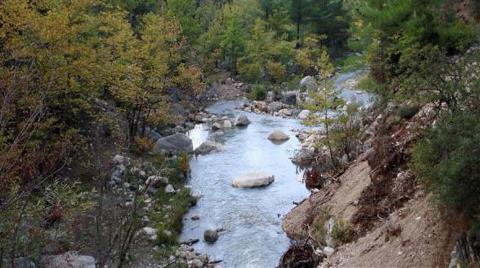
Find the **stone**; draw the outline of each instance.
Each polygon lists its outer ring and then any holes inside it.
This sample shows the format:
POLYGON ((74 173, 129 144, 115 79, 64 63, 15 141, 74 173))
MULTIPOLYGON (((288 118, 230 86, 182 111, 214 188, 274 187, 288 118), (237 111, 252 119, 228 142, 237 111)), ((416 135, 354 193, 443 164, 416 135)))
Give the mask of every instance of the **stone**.
POLYGON ((224 120, 223 124, 223 128, 226 129, 232 128, 232 124, 230 120, 224 120))
POLYGON ((283 116, 287 116, 286 117, 292 116, 293 112, 291 109, 281 109, 278 113, 283 116))
POLYGON ((262 172, 254 172, 245 174, 233 179, 232 184, 232 186, 239 188, 253 188, 266 186, 274 182, 274 175, 268 173, 262 172))
POLYGON ((223 127, 219 122, 215 122, 212 126, 212 130, 214 131, 222 129, 223 127))
POLYGON ((303 148, 297 152, 292 159, 292 162, 297 165, 303 166, 307 166, 308 165, 312 162, 315 156, 315 152, 314 149, 307 148, 303 148))
POLYGON ((151 139, 151 140, 156 141, 161 138, 162 138, 162 135, 160 134, 156 131, 150 128, 146 127, 145 131, 145 135, 151 139))
POLYGON ((203 196, 203 194, 199 191, 195 191, 191 193, 191 195, 193 198, 198 200, 202 198, 203 196))
POLYGON ((197 154, 203 155, 208 154, 215 151, 219 151, 222 149, 222 145, 216 142, 210 141, 205 141, 205 142, 201 144, 198 148, 195 149, 194 153, 197 154))
MULTIPOLYGON (((18 257, 20 258, 16 258, 14 261, 13 267, 18 268, 35 268, 37 267, 33 261, 30 258, 26 257, 18 257)), ((7 259, 4 259, 3 262, 3 266, 1 267, 11 267, 11 261, 7 259)))
POLYGON ((266 97, 266 102, 273 102, 275 99, 275 93, 272 91, 268 91, 266 97))
POLYGON ((335 251, 336 250, 330 247, 326 247, 323 249, 323 253, 328 257, 332 255, 333 255, 333 254, 335 251))
POLYGON ((248 118, 245 114, 242 114, 238 116, 237 117, 235 120, 235 126, 240 126, 238 127, 247 126, 250 124, 250 120, 248 118))
POLYGON ((282 97, 281 101, 286 104, 291 105, 296 105, 298 101, 299 97, 299 92, 297 91, 288 91, 282 93, 282 97))
POLYGON ((209 243, 214 243, 218 240, 219 236, 218 232, 217 230, 209 229, 204 232, 204 240, 209 243))
POLYGON ((193 215, 189 218, 194 221, 200 220, 200 216, 196 214, 193 215))
POLYGON ((283 108, 284 106, 284 104, 280 102, 273 102, 268 105, 268 112, 271 113, 277 112, 283 108))
POLYGON ((277 131, 272 132, 268 137, 269 140, 275 142, 282 142, 288 140, 289 140, 289 136, 281 131, 275 130, 277 131))
POLYGON ((168 193, 174 193, 176 192, 174 188, 171 184, 167 185, 165 188, 165 192, 168 193))
POLYGON ((124 165, 126 162, 126 157, 125 157, 121 155, 117 154, 118 155, 115 155, 113 159, 113 163, 116 165, 124 165))
POLYGON ((308 116, 309 118, 311 112, 308 110, 303 110, 298 114, 297 118, 300 120, 304 120, 308 119, 308 116))
POLYGON ((254 104, 255 108, 258 109, 259 112, 267 112, 268 108, 267 104, 265 103, 267 102, 261 101, 255 101, 254 104))
POLYGON ((311 76, 305 76, 300 82, 300 86, 302 89, 311 90, 317 90, 318 86, 315 78, 311 76))
POLYGON ((202 268, 204 266, 202 261, 198 259, 194 259, 189 262, 189 267, 194 268, 202 268))
POLYGON ((168 178, 156 175, 151 175, 153 176, 149 176, 146 181, 145 184, 155 188, 160 188, 160 187, 168 185, 169 181, 168 178))
POLYGON ((40 261, 42 265, 40 266, 47 268, 95 268, 95 260, 92 256, 77 255, 79 253, 72 251, 59 255, 51 255, 43 256, 40 261))
POLYGON ((193 153, 193 144, 191 139, 184 134, 180 133, 178 133, 159 139, 155 144, 153 150, 156 153, 168 152, 169 153, 178 153, 182 152, 193 153))
POLYGON ((141 229, 141 233, 147 237, 150 241, 155 241, 157 238, 157 233, 156 229, 147 226, 141 229))

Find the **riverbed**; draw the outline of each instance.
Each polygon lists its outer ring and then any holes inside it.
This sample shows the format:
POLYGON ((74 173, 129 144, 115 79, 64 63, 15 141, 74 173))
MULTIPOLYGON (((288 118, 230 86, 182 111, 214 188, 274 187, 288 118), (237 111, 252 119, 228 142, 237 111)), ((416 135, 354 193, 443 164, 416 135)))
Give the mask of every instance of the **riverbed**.
MULTIPOLYGON (((310 194, 299 179, 302 175, 291 162, 290 158, 299 144, 292 130, 302 127, 298 121, 270 116, 248 113, 251 124, 245 128, 227 130, 222 139, 223 151, 193 158, 190 163, 192 172, 190 183, 195 191, 201 191, 204 196, 186 217, 182 239, 202 238, 205 229, 225 228, 216 244, 209 244, 202 241, 194 245, 197 251, 207 253, 217 259, 222 260, 222 267, 275 267, 284 251, 288 248, 290 242, 281 229, 281 217, 294 206, 293 202, 299 202, 310 194), (255 189, 239 189, 231 186, 231 182, 234 177, 253 171, 269 172, 275 176, 275 182, 268 187, 255 189), (280 130, 289 135, 290 139, 282 144, 275 144, 266 139, 273 130, 280 130), (189 218, 193 215, 198 215, 201 219, 195 222, 189 218)), ((233 110, 239 102, 222 102, 210 108, 209 112, 217 114, 236 114, 242 112, 233 110)), ((204 125, 198 125, 190 134, 195 147, 208 138, 208 131, 204 125)))

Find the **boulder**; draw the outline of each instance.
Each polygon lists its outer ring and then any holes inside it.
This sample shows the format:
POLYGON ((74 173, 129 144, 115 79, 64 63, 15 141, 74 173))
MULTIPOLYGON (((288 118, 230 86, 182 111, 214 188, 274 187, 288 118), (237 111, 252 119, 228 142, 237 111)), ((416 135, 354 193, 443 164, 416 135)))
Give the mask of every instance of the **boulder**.
POLYGON ((217 230, 209 229, 204 232, 204 240, 209 243, 214 243, 218 240, 219 236, 218 232, 217 230))
POLYGON ((147 226, 141 229, 141 233, 147 237, 150 241, 155 241, 157 238, 157 233, 156 229, 147 226))
POLYGON ((275 142, 281 142, 285 141, 289 139, 289 136, 281 131, 275 130, 277 131, 272 132, 268 137, 269 140, 275 142))
POLYGON ((254 104, 255 108, 259 110, 261 112, 266 112, 268 110, 268 106, 267 106, 266 102, 262 101, 255 101, 254 104))
POLYGON ((168 185, 169 181, 168 178, 160 176, 154 175, 150 176, 149 176, 146 181, 145 184, 155 188, 160 188, 160 187, 168 185))
POLYGON ((309 118, 311 112, 308 110, 303 110, 298 114, 297 118, 300 120, 304 120, 308 119, 308 116, 309 118))
POLYGON ((273 102, 275 99, 275 93, 272 91, 268 91, 266 97, 266 102, 273 102))
POLYGON ((222 129, 223 125, 218 122, 215 122, 212 126, 212 130, 214 131, 222 129))
POLYGON ((252 172, 254 173, 250 173, 244 174, 236 178, 234 178, 232 182, 232 186, 239 188, 253 188, 266 186, 270 184, 274 181, 274 175, 268 173, 260 172, 252 172))
POLYGON ((127 158, 124 156, 118 154, 116 155, 115 155, 113 159, 113 163, 116 165, 125 165, 127 161, 127 158))
POLYGON ((215 151, 220 151, 222 147, 222 145, 216 142, 210 141, 206 141, 200 145, 196 150, 195 148, 195 154, 205 155, 215 151))
POLYGON ((284 105, 282 104, 284 103, 278 102, 273 102, 268 105, 268 112, 272 113, 277 112, 282 109, 284 105))
POLYGON ((170 184, 165 187, 165 192, 168 193, 174 193, 176 192, 174 187, 170 184))
POLYGON ((281 116, 285 116, 288 117, 293 115, 293 111, 290 109, 282 109, 278 112, 281 116))
POLYGON ((300 82, 300 86, 302 89, 311 90, 317 90, 318 86, 315 78, 311 76, 305 76, 300 82))
POLYGON ((238 116, 237 117, 235 120, 235 126, 240 126, 238 127, 247 126, 250 124, 250 120, 248 118, 245 114, 242 114, 238 116))
POLYGON ((40 261, 42 265, 40 266, 47 268, 95 268, 95 260, 93 257, 89 256, 80 255, 76 252, 71 251, 60 255, 51 255, 43 256, 40 261))
POLYGON ((230 120, 224 120, 223 124, 223 128, 226 129, 232 128, 232 124, 230 120))
POLYGON ((297 165, 304 166, 311 164, 315 157, 315 150, 310 148, 302 148, 302 149, 298 151, 292 159, 292 162, 297 165))
POLYGON ((191 139, 184 134, 180 133, 178 133, 159 139, 155 144, 153 150, 156 153, 166 152, 171 153, 177 153, 182 152, 193 153, 193 144, 191 139))
POLYGON ((160 134, 156 131, 148 127, 146 127, 145 131, 145 135, 151 139, 151 140, 156 141, 161 138, 162 138, 162 135, 160 134))
POLYGON ((194 268, 200 268, 204 267, 204 263, 200 260, 198 259, 194 259, 188 262, 189 267, 194 268))
POLYGON ((289 105, 296 105, 298 101, 299 92, 297 91, 289 91, 282 93, 282 102, 289 105))
POLYGON ((335 251, 336 250, 331 247, 324 247, 323 252, 327 257, 332 256, 335 251))
MULTIPOLYGON (((13 267, 18 268, 35 268, 37 267, 33 261, 30 258, 26 257, 19 257, 14 260, 13 267)), ((3 259, 3 266, 1 267, 11 267, 12 264, 10 260, 8 259, 3 259)))

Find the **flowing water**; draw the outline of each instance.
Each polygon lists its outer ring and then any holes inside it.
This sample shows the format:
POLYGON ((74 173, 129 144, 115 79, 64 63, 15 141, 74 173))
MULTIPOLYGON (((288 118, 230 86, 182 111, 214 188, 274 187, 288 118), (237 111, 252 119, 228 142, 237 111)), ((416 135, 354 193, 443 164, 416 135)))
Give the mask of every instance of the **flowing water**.
MULTIPOLYGON (((293 130, 303 127, 298 120, 280 118, 271 116, 246 113, 251 122, 249 126, 241 129, 235 128, 226 131, 222 139, 223 151, 193 158, 190 163, 192 172, 190 183, 194 191, 200 191, 204 196, 185 218, 181 240, 201 239, 195 246, 197 251, 208 254, 218 260, 222 260, 222 266, 227 268, 242 267, 263 268, 276 267, 282 254, 287 250, 290 242, 281 228, 282 217, 294 206, 293 202, 298 202, 310 195, 300 179, 302 175, 289 159, 300 146, 293 130), (251 189, 239 189, 231 186, 231 182, 234 177, 253 171, 261 171, 271 173, 275 176, 275 182, 265 188, 251 189), (216 228, 225 228, 216 244, 208 244, 203 241, 203 231, 216 228), (280 130, 289 135, 290 139, 281 145, 274 144, 266 138, 273 130, 280 130), (193 215, 200 215, 200 220, 194 221, 189 218, 193 215)), ((369 96, 355 91, 348 83, 355 75, 338 76, 336 85, 341 91, 341 96, 351 101, 360 99, 365 105, 369 103, 369 96)), ((242 112, 236 109, 242 101, 226 101, 217 103, 208 109, 210 113, 232 117, 242 112)), ((197 126, 189 134, 196 147, 209 138, 208 127, 202 124, 197 126)))

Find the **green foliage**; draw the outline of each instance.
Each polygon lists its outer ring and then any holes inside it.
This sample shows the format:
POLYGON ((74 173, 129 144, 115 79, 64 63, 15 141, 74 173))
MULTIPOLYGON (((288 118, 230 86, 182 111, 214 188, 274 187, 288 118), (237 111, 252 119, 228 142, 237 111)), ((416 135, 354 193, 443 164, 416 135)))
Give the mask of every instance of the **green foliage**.
POLYGON ((266 90, 264 86, 260 84, 255 84, 257 85, 254 85, 249 95, 249 98, 253 100, 263 100, 265 99, 267 94, 266 90))
POLYGON ((351 28, 352 36, 350 44, 352 48, 365 51, 371 67, 371 75, 380 86, 381 96, 387 96, 402 86, 412 88, 411 85, 404 85, 403 82, 420 67, 435 67, 429 72, 438 76, 436 65, 441 65, 445 55, 450 55, 465 51, 475 40, 477 35, 474 24, 459 19, 446 0, 432 0, 419 2, 414 0, 402 1, 375 0, 363 1, 351 0, 349 4, 353 12, 354 21, 351 28), (432 57, 433 53, 438 54, 432 57))
POLYGON ((451 208, 460 211, 467 212, 468 215, 474 215, 479 212, 480 192, 480 180, 479 173, 480 159, 477 154, 480 150, 480 138, 479 134, 480 126, 479 115, 478 111, 457 111, 453 113, 445 112, 438 120, 436 126, 427 131, 424 138, 415 145, 413 149, 413 157, 411 165, 412 168, 425 185, 429 191, 433 193, 437 200, 451 208))

